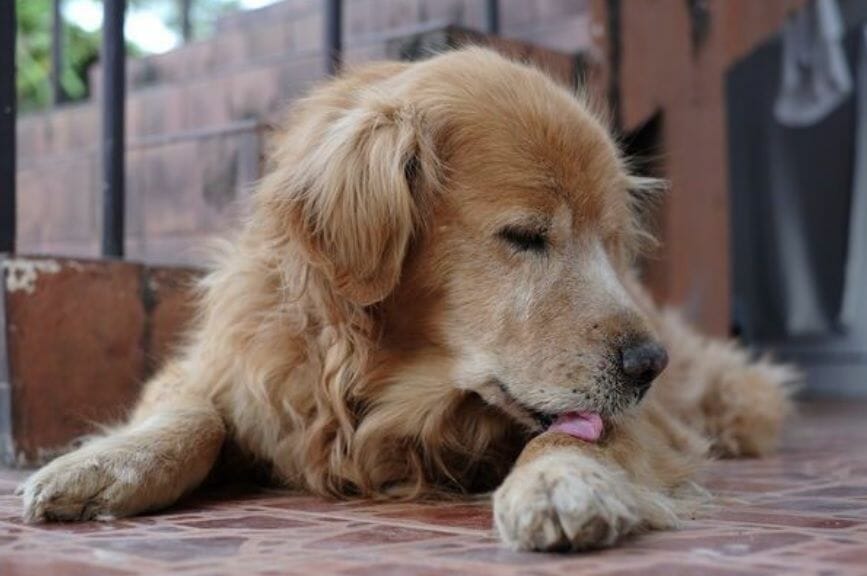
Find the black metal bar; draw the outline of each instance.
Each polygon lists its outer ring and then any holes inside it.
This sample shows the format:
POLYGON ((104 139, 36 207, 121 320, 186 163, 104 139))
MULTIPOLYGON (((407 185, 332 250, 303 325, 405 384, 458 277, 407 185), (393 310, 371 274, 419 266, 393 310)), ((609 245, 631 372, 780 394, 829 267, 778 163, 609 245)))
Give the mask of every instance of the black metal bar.
POLYGON ((0 2, 0 253, 15 251, 16 229, 16 81, 15 62, 16 28, 15 1, 0 2))
POLYGON ((486 0, 485 4, 486 30, 487 34, 496 35, 500 33, 500 19, 499 0, 486 0))
POLYGON ((64 65, 64 27, 62 13, 62 0, 53 0, 53 11, 51 37, 51 77, 52 101, 55 105, 62 103, 65 99, 65 95, 62 80, 64 65))
POLYGON ((182 37, 185 43, 192 41, 192 23, 191 18, 192 0, 180 0, 179 11, 180 9, 180 17, 182 33, 182 37))
POLYGON ((324 35, 326 55, 326 70, 329 75, 334 75, 338 73, 340 69, 342 61, 342 0, 327 0, 324 4, 324 35))
POLYGON ((124 23, 126 0, 104 0, 102 58, 103 75, 102 90, 102 116, 103 204, 102 255, 109 257, 122 257, 124 253, 124 222, 125 210, 124 171, 125 61, 124 23))

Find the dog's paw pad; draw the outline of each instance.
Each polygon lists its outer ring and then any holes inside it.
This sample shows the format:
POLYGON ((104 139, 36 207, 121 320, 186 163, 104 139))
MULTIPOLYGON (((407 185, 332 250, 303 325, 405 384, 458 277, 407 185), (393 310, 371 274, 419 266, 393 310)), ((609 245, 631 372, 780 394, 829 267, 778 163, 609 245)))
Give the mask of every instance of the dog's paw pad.
POLYGON ((544 457, 514 470, 494 495, 495 524, 503 540, 513 548, 525 550, 544 550, 548 551, 575 550, 611 546, 637 526, 638 520, 630 508, 631 494, 618 492, 618 482, 613 482, 601 475, 595 462, 579 459, 544 457))
POLYGON ((76 452, 56 460, 37 472, 19 487, 23 503, 23 519, 30 523, 49 521, 78 521, 114 518, 123 508, 135 491, 134 486, 122 481, 112 462, 80 457, 76 452))

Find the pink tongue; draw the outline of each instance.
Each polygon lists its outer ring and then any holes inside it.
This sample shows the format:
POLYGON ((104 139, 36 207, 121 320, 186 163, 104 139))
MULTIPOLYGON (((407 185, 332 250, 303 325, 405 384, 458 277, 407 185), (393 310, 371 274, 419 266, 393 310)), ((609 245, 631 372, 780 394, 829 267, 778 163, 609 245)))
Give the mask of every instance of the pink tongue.
POLYGON ((600 438, 603 428, 603 422, 599 414, 591 412, 569 412, 560 415, 554 423, 550 426, 548 430, 566 433, 576 438, 589 442, 596 442, 600 438))

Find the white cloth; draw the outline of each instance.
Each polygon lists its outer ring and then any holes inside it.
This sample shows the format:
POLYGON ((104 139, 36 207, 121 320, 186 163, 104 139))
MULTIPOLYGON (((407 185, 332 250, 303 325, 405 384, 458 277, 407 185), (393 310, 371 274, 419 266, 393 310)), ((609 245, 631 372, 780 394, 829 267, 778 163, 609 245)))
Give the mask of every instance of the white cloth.
POLYGON ((774 108, 774 116, 781 125, 792 127, 811 125, 820 120, 837 107, 852 92, 852 78, 847 63, 842 43, 845 31, 836 0, 816 0, 806 8, 798 12, 785 26, 783 34, 783 61, 782 80, 774 108))
POLYGON ((850 215, 848 252, 846 265, 844 289, 840 315, 841 322, 844 326, 867 325, 867 306, 863 303, 867 294, 867 26, 862 31, 859 63, 857 72, 855 158, 850 215))

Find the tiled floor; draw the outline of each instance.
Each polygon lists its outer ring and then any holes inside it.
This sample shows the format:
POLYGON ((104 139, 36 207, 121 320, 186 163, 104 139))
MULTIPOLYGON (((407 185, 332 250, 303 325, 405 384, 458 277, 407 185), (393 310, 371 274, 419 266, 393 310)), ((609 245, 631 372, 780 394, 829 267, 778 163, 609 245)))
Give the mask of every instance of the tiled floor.
POLYGON ((423 574, 627 574, 658 575, 813 574, 867 574, 867 404, 815 405, 804 407, 802 416, 790 424, 784 449, 779 456, 761 461, 728 461, 716 463, 704 474, 705 484, 721 497, 717 507, 686 523, 681 531, 643 535, 611 551, 575 555, 514 553, 501 547, 491 530, 489 506, 477 502, 423 505, 352 503, 339 504, 273 491, 235 489, 201 496, 166 514, 105 524, 26 526, 18 518, 20 502, 11 492, 23 475, 19 472, 0 472, 0 575, 43 574, 301 574, 307 576, 334 573, 353 575, 423 574))

